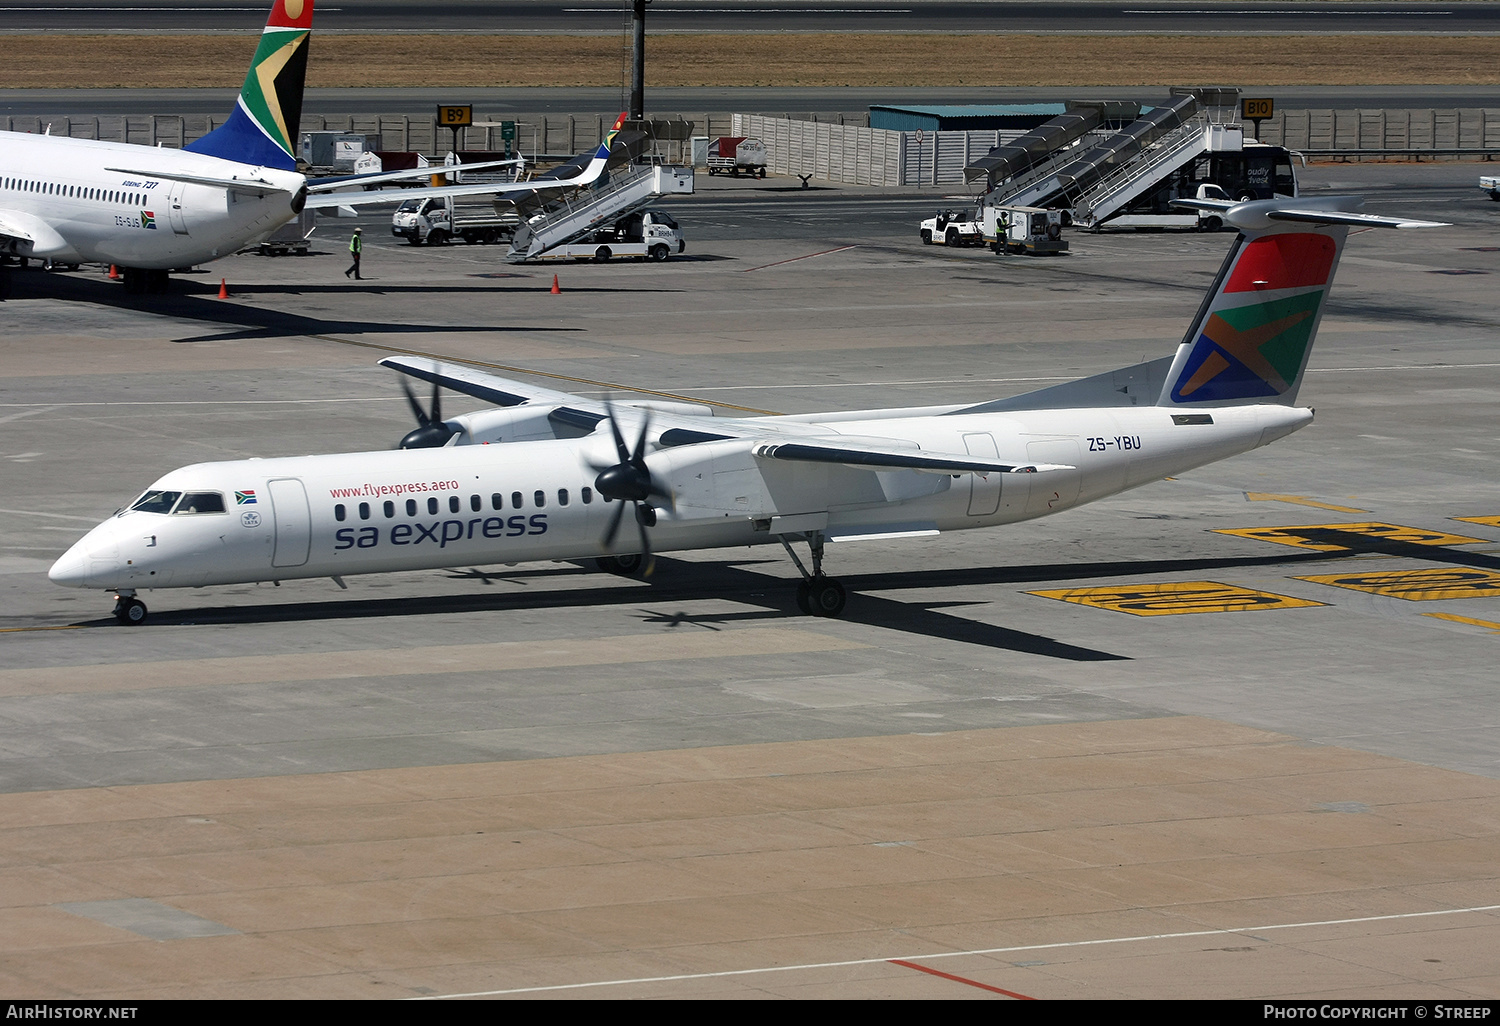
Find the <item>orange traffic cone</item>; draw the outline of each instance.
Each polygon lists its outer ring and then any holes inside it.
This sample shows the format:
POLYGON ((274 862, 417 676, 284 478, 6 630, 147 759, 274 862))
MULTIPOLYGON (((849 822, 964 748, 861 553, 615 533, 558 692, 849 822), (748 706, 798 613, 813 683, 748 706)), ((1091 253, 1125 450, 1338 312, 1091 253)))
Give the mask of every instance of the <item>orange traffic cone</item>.
POLYGON ((561 293, 558 277, 555 273, 550 292, 555 295, 561 293))
POLYGON ((221 283, 218 294, 218 298, 223 299, 229 298, 229 293, 227 289, 226 279, 221 278, 221 283))
POLYGON ((117 266, 111 263, 108 277, 111 280, 118 280, 120 276, 117 266))

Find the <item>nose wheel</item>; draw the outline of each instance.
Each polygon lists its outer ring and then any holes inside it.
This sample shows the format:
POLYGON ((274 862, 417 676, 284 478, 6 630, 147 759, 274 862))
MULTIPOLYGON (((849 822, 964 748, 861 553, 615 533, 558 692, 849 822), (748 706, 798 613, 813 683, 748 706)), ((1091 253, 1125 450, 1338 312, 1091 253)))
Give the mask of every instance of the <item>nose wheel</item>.
POLYGON ((146 605, 132 595, 121 594, 116 596, 117 600, 113 612, 118 624, 126 626, 137 626, 142 624, 146 621, 148 612, 146 605))
POLYGON ((805 614, 832 618, 840 615, 845 608, 846 592, 839 580, 825 576, 821 570, 824 551, 824 537, 820 531, 807 534, 813 568, 810 574, 796 554, 785 536, 778 538, 803 576, 796 589, 796 601, 799 609, 805 614))

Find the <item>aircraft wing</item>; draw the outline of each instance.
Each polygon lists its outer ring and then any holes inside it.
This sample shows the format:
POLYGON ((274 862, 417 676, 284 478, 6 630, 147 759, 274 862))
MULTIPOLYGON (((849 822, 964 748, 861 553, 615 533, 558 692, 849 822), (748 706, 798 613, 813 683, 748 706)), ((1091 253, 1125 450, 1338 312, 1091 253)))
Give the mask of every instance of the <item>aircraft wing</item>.
POLYGON ((1076 468, 1063 465, 1035 463, 1011 464, 966 454, 952 454, 903 447, 893 438, 889 447, 862 441, 838 441, 836 437, 825 440, 771 441, 757 443, 752 449, 753 455, 765 459, 834 464, 869 470, 911 470, 939 474, 1037 473, 1076 468))
POLYGON ((577 397, 565 392, 543 388, 467 368, 397 356, 382 359, 378 363, 402 373, 502 407, 514 406, 529 402, 541 404, 556 403, 575 407, 604 416, 604 405, 577 397))
POLYGON ((1295 222, 1368 228, 1414 229, 1447 226, 1448 223, 1380 216, 1361 212, 1362 197, 1331 195, 1299 198, 1279 197, 1269 200, 1233 201, 1187 198, 1170 200, 1170 204, 1176 207, 1221 213, 1229 224, 1242 228, 1267 228, 1271 221, 1295 222))
POLYGON ((72 252, 67 241, 47 223, 34 215, 17 211, 0 209, 0 238, 9 238, 21 242, 31 242, 30 251, 21 254, 41 258, 72 252))
MULTIPOLYGON (((531 194, 541 191, 584 187, 592 184, 602 176, 610 155, 608 144, 601 144, 581 175, 566 179, 549 179, 510 183, 484 183, 417 188, 405 188, 347 192, 328 192, 308 195, 306 208, 319 209, 402 202, 407 200, 454 196, 509 196, 531 194)), ((442 173, 441 169, 435 172, 429 169, 429 173, 442 173)))

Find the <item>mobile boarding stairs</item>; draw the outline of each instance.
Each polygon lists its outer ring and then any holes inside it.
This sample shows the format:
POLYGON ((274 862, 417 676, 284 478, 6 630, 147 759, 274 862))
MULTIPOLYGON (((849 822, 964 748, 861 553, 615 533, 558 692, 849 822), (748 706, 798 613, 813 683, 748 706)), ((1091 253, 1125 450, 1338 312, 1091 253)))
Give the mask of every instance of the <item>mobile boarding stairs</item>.
POLYGON ((507 255, 508 262, 518 263, 535 258, 556 247, 567 244, 602 226, 610 224, 646 207, 661 195, 694 193, 694 173, 692 168, 673 165, 633 165, 612 174, 606 184, 589 189, 578 190, 556 202, 517 229, 507 255))

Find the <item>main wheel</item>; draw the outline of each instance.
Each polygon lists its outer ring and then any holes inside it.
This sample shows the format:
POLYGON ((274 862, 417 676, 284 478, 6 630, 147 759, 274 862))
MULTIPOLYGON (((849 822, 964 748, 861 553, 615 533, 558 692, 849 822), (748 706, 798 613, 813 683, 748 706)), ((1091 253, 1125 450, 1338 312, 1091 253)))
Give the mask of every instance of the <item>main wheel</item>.
POLYGON ((132 597, 119 599, 114 609, 114 614, 119 624, 129 626, 137 626, 142 624, 147 620, 147 606, 139 600, 132 597))
POLYGON ((670 255, 669 247, 663 244, 659 244, 651 247, 649 251, 650 259, 659 262, 666 261, 670 255))
POLYGON ((633 577, 637 575, 642 566, 642 558, 640 554, 625 554, 627 555, 598 557, 595 561, 599 569, 618 576, 633 577))
POLYGON ((815 578, 812 582, 808 582, 808 599, 813 615, 828 617, 837 617, 843 611, 846 601, 845 591, 839 582, 830 578, 815 578))

